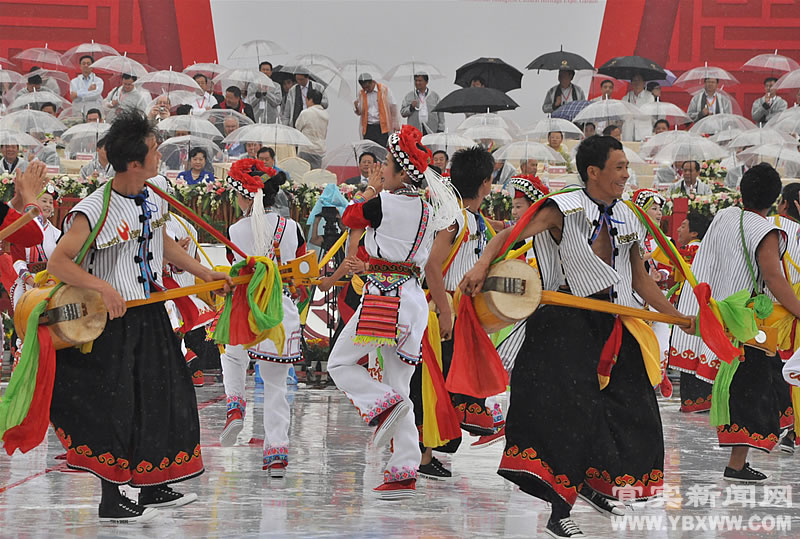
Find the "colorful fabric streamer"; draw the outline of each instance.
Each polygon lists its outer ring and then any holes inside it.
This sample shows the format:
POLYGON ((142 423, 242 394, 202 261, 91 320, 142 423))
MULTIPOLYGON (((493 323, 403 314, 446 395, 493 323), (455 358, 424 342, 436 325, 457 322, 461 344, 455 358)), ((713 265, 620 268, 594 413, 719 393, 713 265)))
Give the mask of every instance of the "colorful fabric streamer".
POLYGON ((424 420, 422 430, 424 447, 438 447, 444 445, 448 442, 461 436, 461 431, 458 417, 452 405, 442 372, 442 357, 438 318, 435 313, 430 312, 427 326, 422 343, 422 395, 424 420))

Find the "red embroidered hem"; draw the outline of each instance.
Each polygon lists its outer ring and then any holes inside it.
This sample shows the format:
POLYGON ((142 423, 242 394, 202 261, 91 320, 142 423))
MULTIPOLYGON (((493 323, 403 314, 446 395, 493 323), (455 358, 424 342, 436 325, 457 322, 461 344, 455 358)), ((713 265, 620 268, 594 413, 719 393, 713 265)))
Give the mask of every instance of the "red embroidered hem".
POLYGON ((499 470, 528 474, 534 476, 551 487, 555 493, 570 505, 574 505, 578 495, 577 487, 571 485, 569 479, 564 475, 555 475, 551 467, 537 456, 537 452, 531 447, 521 451, 516 445, 505 450, 499 466, 499 470))
POLYGON ((681 412, 688 413, 692 413, 704 411, 707 411, 711 409, 711 397, 710 393, 706 399, 701 397, 696 400, 688 399, 682 402, 680 408, 681 412))
POLYGON ((746 446, 770 452, 779 441, 776 435, 770 434, 765 437, 757 433, 750 433, 747 428, 738 426, 736 423, 731 425, 725 425, 717 426, 717 430, 718 442, 720 446, 746 446))
POLYGON ((456 408, 459 415, 463 417, 462 424, 476 428, 492 430, 494 426, 494 419, 492 413, 488 408, 480 406, 476 404, 471 404, 467 407, 466 403, 460 403, 456 408))
POLYGON ((793 407, 789 406, 783 413, 780 419, 780 428, 782 429, 789 428, 793 427, 794 423, 794 418, 793 407))
POLYGON ((638 479, 628 474, 616 477, 612 480, 610 475, 606 470, 601 471, 594 468, 588 468, 584 483, 596 491, 608 497, 630 501, 647 499, 663 492, 664 486, 664 470, 656 469, 638 479))

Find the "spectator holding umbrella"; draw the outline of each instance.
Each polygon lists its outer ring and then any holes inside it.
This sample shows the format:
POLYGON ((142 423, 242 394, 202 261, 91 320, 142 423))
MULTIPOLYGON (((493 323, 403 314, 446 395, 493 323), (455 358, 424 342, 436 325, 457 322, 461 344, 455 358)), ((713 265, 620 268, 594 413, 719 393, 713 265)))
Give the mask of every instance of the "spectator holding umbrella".
POLYGON ((571 101, 576 101, 585 100, 585 95, 582 89, 572 84, 572 81, 575 75, 575 71, 571 69, 562 69, 558 71, 558 78, 559 84, 549 89, 546 95, 542 108, 543 112, 547 113, 551 113, 563 105, 571 101))
POLYGON ((388 86, 381 84, 374 80, 371 74, 362 72, 357 79, 361 88, 359 96, 353 103, 355 114, 361 118, 360 133, 363 139, 372 140, 383 147, 387 145, 389 134, 399 129, 399 119, 397 113, 397 108, 392 94, 388 86))
POLYGON ((429 76, 425 71, 414 74, 414 81, 415 89, 407 94, 402 101, 400 112, 401 116, 408 119, 407 123, 417 128, 425 135, 431 133, 443 132, 445 127, 444 114, 440 112, 432 112, 440 100, 439 95, 428 88, 429 76))
POLYGON ((783 98, 777 95, 774 87, 777 81, 776 77, 771 76, 764 79, 765 94, 754 101, 751 112, 753 121, 758 124, 767 122, 779 114, 787 109, 787 103, 783 98))
MULTIPOLYGON (((652 103, 656 101, 651 93, 645 89, 645 82, 644 77, 640 74, 636 72, 631 79, 631 84, 629 92, 621 99, 638 107, 648 103, 652 103)), ((652 133, 652 126, 649 119, 637 120, 639 119, 632 119, 625 122, 622 127, 622 136, 624 140, 637 141, 641 141, 652 133)))
POLYGON ((717 92, 719 79, 710 77, 704 79, 704 91, 699 93, 693 97, 688 108, 687 113, 694 122, 710 115, 724 113, 731 114, 731 101, 725 96, 717 92))
POLYGON ((70 87, 70 95, 74 106, 83 111, 93 108, 99 108, 102 104, 103 80, 95 75, 92 70, 92 65, 95 59, 90 55, 82 55, 79 61, 80 63, 81 74, 71 80, 70 87))

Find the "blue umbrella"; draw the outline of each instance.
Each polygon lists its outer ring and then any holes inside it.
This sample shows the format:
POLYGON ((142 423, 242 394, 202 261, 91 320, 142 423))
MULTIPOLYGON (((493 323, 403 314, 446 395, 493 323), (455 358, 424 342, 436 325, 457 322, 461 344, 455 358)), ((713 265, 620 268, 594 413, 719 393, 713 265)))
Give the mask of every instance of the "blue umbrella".
POLYGON ((560 118, 572 121, 578 113, 590 104, 590 102, 586 100, 579 100, 577 101, 570 101, 555 110, 550 116, 554 118, 560 118))

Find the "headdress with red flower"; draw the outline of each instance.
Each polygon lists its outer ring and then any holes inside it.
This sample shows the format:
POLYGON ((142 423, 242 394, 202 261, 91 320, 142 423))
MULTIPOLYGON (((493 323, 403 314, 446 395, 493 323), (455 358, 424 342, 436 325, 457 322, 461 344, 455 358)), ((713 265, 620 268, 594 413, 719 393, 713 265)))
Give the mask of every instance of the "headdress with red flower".
POLYGON ((531 174, 527 175, 517 175, 512 177, 509 181, 509 185, 514 191, 514 198, 526 198, 529 202, 533 203, 549 193, 549 190, 539 178, 531 174))
POLYGON ((243 196, 250 199, 255 198, 257 192, 263 189, 264 185, 273 177, 277 175, 277 171, 271 167, 267 167, 261 160, 249 158, 237 160, 232 166, 228 174, 227 181, 234 190, 243 196))
POLYGON ((645 188, 636 190, 633 194, 632 200, 634 203, 645 211, 647 211, 653 203, 656 203, 663 207, 665 200, 657 191, 650 189, 643 189, 645 188))
POLYGON ((388 148, 394 159, 403 169, 415 184, 421 184, 425 178, 424 174, 432 158, 432 152, 425 146, 421 143, 422 133, 416 128, 409 125, 404 125, 400 131, 392 133, 388 139, 388 148))

